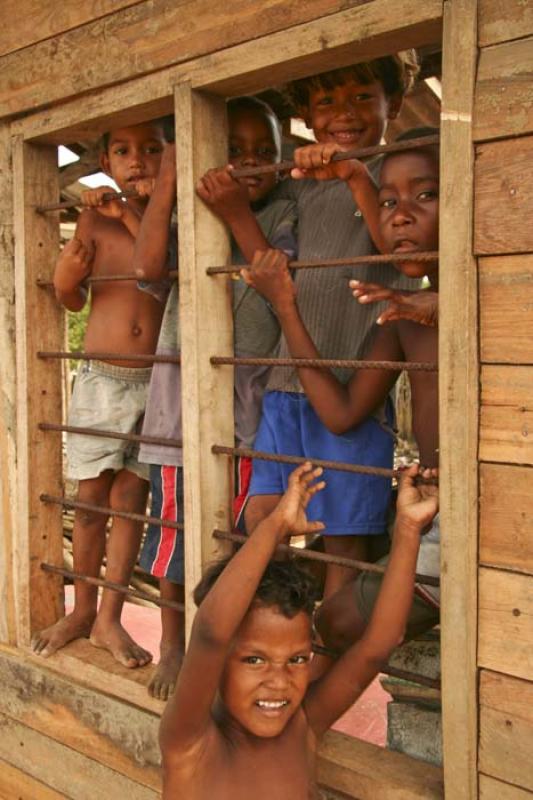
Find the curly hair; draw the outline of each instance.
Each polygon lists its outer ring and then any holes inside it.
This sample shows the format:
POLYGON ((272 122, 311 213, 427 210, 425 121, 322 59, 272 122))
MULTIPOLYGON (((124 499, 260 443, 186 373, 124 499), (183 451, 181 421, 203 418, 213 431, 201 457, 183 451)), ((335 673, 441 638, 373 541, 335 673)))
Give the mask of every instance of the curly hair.
MULTIPOLYGON (((292 558, 284 561, 274 560, 269 563, 258 585, 252 606, 274 607, 278 608, 281 614, 290 619, 302 611, 311 617, 319 594, 318 587, 314 578, 301 564, 301 560, 292 558)), ((193 597, 196 607, 200 605, 233 556, 229 556, 210 565, 193 592, 193 597)))
POLYGON ((353 79, 365 85, 376 82, 381 83, 387 97, 398 94, 405 95, 412 87, 419 72, 419 66, 416 51, 411 49, 399 53, 395 55, 387 56, 341 68, 287 83, 285 93, 298 112, 306 110, 309 105, 310 91, 319 89, 330 90, 335 87, 344 84, 348 79, 353 79))

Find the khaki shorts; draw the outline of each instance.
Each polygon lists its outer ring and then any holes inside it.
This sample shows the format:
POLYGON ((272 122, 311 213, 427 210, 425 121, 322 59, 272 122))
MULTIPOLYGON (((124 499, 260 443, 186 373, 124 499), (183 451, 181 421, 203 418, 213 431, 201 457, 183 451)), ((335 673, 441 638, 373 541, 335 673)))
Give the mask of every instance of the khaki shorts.
MULTIPOLYGON (((70 407, 68 425, 127 433, 139 432, 145 407, 148 387, 152 368, 128 368, 111 365, 97 361, 88 361, 80 369, 76 377, 70 407)), ((138 443, 118 439, 77 434, 67 434, 67 474, 70 479, 84 480, 98 477, 105 470, 117 471, 126 469, 144 479, 149 481, 149 465, 139 463, 137 458, 139 449, 138 443)))

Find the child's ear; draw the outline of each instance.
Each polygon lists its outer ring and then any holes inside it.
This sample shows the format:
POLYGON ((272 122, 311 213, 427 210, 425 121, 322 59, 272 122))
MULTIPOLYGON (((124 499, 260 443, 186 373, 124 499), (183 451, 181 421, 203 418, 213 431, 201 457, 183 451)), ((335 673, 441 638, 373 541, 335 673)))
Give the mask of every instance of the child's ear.
POLYGON ((401 109, 402 104, 403 100, 403 93, 397 93, 392 95, 388 99, 388 109, 387 118, 391 120, 395 119, 398 115, 401 109))
POLYGON ((104 173, 110 176, 110 164, 109 157, 107 151, 103 151, 99 157, 99 163, 101 168, 104 173))

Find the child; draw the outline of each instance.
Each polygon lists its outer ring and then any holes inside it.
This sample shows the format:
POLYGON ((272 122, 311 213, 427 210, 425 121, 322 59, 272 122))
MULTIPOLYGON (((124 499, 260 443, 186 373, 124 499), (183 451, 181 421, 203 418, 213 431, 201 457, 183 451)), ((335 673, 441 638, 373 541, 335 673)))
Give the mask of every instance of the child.
POLYGON ((324 482, 315 482, 322 472, 307 463, 291 473, 288 489, 271 513, 259 524, 236 555, 209 571, 196 591, 195 600, 200 604, 175 692, 166 709, 161 722, 160 739, 163 761, 163 799, 215 800, 229 797, 286 800, 316 797, 316 753, 322 737, 339 716, 352 706, 401 641, 412 598, 416 559, 422 530, 430 523, 437 509, 436 486, 415 486, 416 466, 406 471, 401 482, 391 556, 376 607, 364 637, 334 664, 326 676, 309 685, 311 651, 313 596, 309 586, 309 576, 293 561, 272 561, 277 545, 291 535, 309 534, 323 528, 320 522, 307 522, 305 509, 311 497, 324 488, 324 482))
MULTIPOLYGON (((94 283, 91 293, 91 306, 85 338, 85 349, 97 352, 113 351, 121 354, 115 361, 85 361, 76 378, 69 415, 70 425, 130 433, 136 431, 143 414, 152 362, 129 361, 128 354, 154 353, 163 308, 154 298, 138 290, 132 281, 94 283)), ((73 240, 66 245, 57 262, 54 278, 57 299, 70 311, 81 311, 87 300, 86 278, 131 272, 134 243, 145 205, 141 199, 103 201, 102 195, 110 191, 107 186, 84 193, 83 202, 87 207, 80 215, 73 240)), ((148 470, 137 461, 136 448, 121 440, 72 434, 67 437, 68 476, 79 481, 78 500, 127 512, 143 513, 146 507, 148 470)), ((150 661, 151 655, 132 640, 119 622, 125 595, 104 589, 97 614, 97 588, 81 581, 75 581, 75 599, 73 612, 33 637, 32 646, 36 653, 48 656, 75 638, 90 636, 92 645, 108 649, 119 662, 128 667, 142 666, 150 661)), ((123 585, 128 584, 139 547, 142 524, 121 518, 114 518, 106 549, 106 515, 98 512, 76 511, 73 535, 74 571, 98 577, 105 550, 107 554, 106 579, 123 585)), ((137 181, 157 176, 165 140, 164 121, 156 121, 113 130, 104 138, 105 151, 101 155, 101 167, 114 179, 122 191, 136 188, 137 181)))
MULTIPOLYGON (((354 295, 364 304, 392 295, 396 307, 393 312, 387 309, 379 320, 382 324, 367 357, 372 360, 404 360, 435 363, 438 358, 438 335, 436 327, 427 326, 435 317, 435 293, 438 288, 438 270, 436 262, 408 261, 409 252, 437 250, 438 244, 438 198, 439 164, 438 146, 428 146, 385 155, 382 167, 376 210, 380 238, 385 252, 406 253, 406 261, 396 262, 397 269, 410 277, 429 276, 432 291, 417 293, 409 297, 373 284, 350 281, 354 295), (401 316, 397 321, 382 325, 391 316, 401 316)), ((380 369, 359 369, 345 386, 328 370, 298 368, 299 376, 310 402, 325 426, 337 436, 362 423, 383 400, 398 377, 399 372, 380 369)), ((280 321, 292 357, 315 358, 319 355, 299 315, 297 290, 290 277, 284 254, 271 251, 256 258, 251 272, 245 278, 272 303, 280 321)), ((353 603, 354 584, 348 583, 321 608, 318 619, 319 628, 329 645, 344 648, 360 636, 367 623, 380 586, 380 576, 363 572, 355 581, 357 608, 353 603)), ((438 467, 438 376, 434 372, 414 371, 410 373, 412 394, 414 434, 419 448, 421 463, 430 468, 438 467)), ((433 587, 417 586, 417 597, 412 610, 408 635, 412 636, 437 624, 439 595, 433 587)), ((435 576, 439 574, 438 522, 422 544, 417 572, 435 576)), ((411 137, 426 134, 428 129, 412 131, 411 137)), ((316 162, 329 164, 330 152, 316 162)))
MULTIPOLYGON (((295 219, 294 204, 288 200, 268 201, 276 180, 275 174, 239 183, 231 178, 230 169, 210 170, 199 183, 198 194, 229 226, 238 245, 249 242, 244 258, 234 245, 233 260, 250 260, 255 249, 267 249, 267 237, 292 257, 296 251, 293 230, 295 219)), ((164 152, 162 163, 137 240, 134 267, 143 281, 160 281, 177 262, 171 219, 176 193, 175 149, 168 146, 164 152)), ((228 105, 230 163, 233 167, 270 163, 281 158, 279 124, 271 109, 256 98, 244 97, 232 100, 228 105)), ((279 325, 274 315, 259 295, 240 279, 232 282, 235 329, 235 351, 237 355, 272 356, 279 339, 279 325)), ((176 448, 142 445, 139 459, 151 464, 152 515, 183 524, 183 494, 182 451, 176 448)), ((184 566, 183 561, 183 534, 170 527, 150 525, 141 555, 141 567, 160 578, 161 597, 178 601, 183 599, 184 566)), ((166 438, 181 439, 181 383, 179 366, 172 364, 154 364, 143 432, 166 438)), ((260 414, 260 404, 268 372, 264 367, 240 367, 235 370, 235 414, 237 443, 250 446, 254 438, 260 414)), ((163 608, 159 665, 148 687, 152 695, 165 700, 172 691, 184 651, 182 614, 163 608)), ((178 285, 175 281, 167 302, 157 352, 172 355, 179 355, 178 285)), ((241 487, 235 506, 236 516, 240 510, 240 497, 246 494, 249 465, 241 458, 237 471, 237 485, 241 487)))
MULTIPOLYGON (((308 154, 316 147, 333 143, 343 149, 379 145, 388 121, 398 114, 404 94, 410 86, 417 65, 412 51, 401 56, 391 56, 298 81, 288 87, 295 105, 320 144, 296 150, 295 162, 305 168, 308 154)), ((383 403, 363 425, 340 436, 331 434, 317 415, 305 395, 296 370, 279 367, 272 370, 263 402, 263 414, 254 448, 269 452, 387 467, 392 465, 393 445, 390 413, 383 403)), ((370 236, 361 214, 368 192, 369 174, 353 175, 343 171, 339 161, 337 179, 327 183, 310 180, 281 182, 279 195, 293 198, 297 204, 299 259, 315 259, 358 256, 374 252, 370 236)), ((359 359, 368 348, 376 315, 373 307, 354 305, 346 295, 344 280, 355 277, 395 285, 407 285, 388 264, 359 268, 298 270, 295 275, 300 313, 315 344, 324 358, 359 359)), ((383 478, 328 470, 326 489, 311 503, 310 516, 324 521, 325 547, 329 554, 366 559, 368 540, 385 533, 391 482, 383 478)), ((245 522, 249 531, 275 506, 286 487, 290 469, 287 465, 257 460, 254 464, 245 522)), ((345 568, 328 565, 324 596, 333 594, 352 575, 345 568)), ((291 354, 283 336, 278 356, 287 357, 291 354)), ((379 160, 371 165, 374 174, 379 167, 379 160)), ((346 381, 350 373, 336 371, 346 381)))

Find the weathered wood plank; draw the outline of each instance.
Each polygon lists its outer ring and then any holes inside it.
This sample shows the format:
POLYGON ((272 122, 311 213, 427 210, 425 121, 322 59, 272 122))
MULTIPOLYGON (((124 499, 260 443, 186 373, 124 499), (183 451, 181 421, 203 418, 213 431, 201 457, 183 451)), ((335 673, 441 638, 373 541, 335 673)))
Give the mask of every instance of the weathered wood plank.
POLYGON ((59 227, 57 215, 38 215, 34 207, 58 195, 57 151, 52 147, 43 147, 25 143, 17 136, 14 149, 15 242, 16 290, 18 511, 17 520, 17 567, 15 571, 18 635, 18 644, 28 644, 31 632, 54 622, 63 612, 62 580, 39 569, 41 561, 62 564, 62 508, 40 503, 39 493, 46 490, 53 494, 62 493, 61 435, 41 432, 36 428, 40 421, 61 422, 61 364, 45 362, 36 357, 38 349, 58 350, 62 348, 64 327, 63 314, 52 293, 38 288, 35 281, 44 267, 55 263, 59 250, 59 227))
POLYGON ((329 732, 325 738, 318 757, 318 778, 320 783, 328 787, 360 800, 431 800, 444 797, 443 774, 440 768, 420 761, 400 753, 392 752, 358 739, 336 732, 329 732))
POLYGON ((482 49, 479 60, 474 112, 474 138, 478 140, 525 134, 533 131, 533 37, 482 49))
POLYGON ((480 326, 480 338, 481 358, 483 362, 489 362, 523 364, 533 363, 533 255, 479 258, 480 326))
POLYGON ((16 410, 15 287, 13 218, 11 141, 9 125, 0 125, 0 172, 2 176, 2 191, 0 195, 0 473, 2 477, 0 484, 0 511, 2 519, 2 541, 0 545, 0 641, 14 643, 16 639, 15 610, 13 588, 13 540, 16 515, 16 410))
POLYGON ((533 538, 531 534, 533 527, 533 469, 525 467, 488 464, 481 463, 480 468, 480 560, 482 564, 533 574, 533 538))
MULTIPOLYGON (((533 750, 533 683, 485 671, 482 670, 480 684, 480 740, 479 765, 482 772, 533 792, 533 761, 531 757, 533 750)), ((498 800, 519 800, 522 795, 503 790, 498 796, 498 800)), ((494 793, 487 792, 483 797, 489 798, 496 797, 494 793)))
POLYGON ((522 464, 533 464, 533 367, 525 366, 498 366, 486 365, 482 367, 481 384, 480 448, 479 452, 481 460, 522 464))
POLYGON ((77 752, 25 726, 5 715, 0 713, 0 758, 20 770, 25 772, 36 780, 44 783, 73 800, 93 800, 100 797, 128 798, 128 800, 156 800, 160 797, 159 793, 132 781, 92 759, 77 752))
POLYGON ((525 137, 478 145, 476 149, 475 184, 475 253, 482 255, 489 255, 533 252, 533 227, 530 222, 533 209, 533 136, 525 137))
POLYGON ((479 46, 483 47, 500 42, 503 42, 528 36, 533 34, 533 8, 529 0, 505 0, 504 4, 501 0, 479 0, 479 46))
POLYGON ((15 768, 5 761, 0 761, 0 797, 4 800, 68 800, 67 795, 55 791, 39 781, 37 781, 21 770, 15 768))
POLYGON ((527 791, 495 779, 480 773, 480 800, 531 800, 531 793, 527 791))
POLYGON ((477 800, 477 675, 476 654, 477 606, 478 473, 477 462, 478 430, 478 325, 477 268, 472 253, 474 171, 471 120, 475 83, 477 3, 473 0, 447 0, 444 4, 443 53, 443 86, 441 140, 440 267, 441 315, 439 337, 440 497, 442 537, 441 552, 441 589, 442 595, 441 628, 444 774, 447 797, 457 800, 477 800))
POLYGON ((203 567, 220 549, 212 535, 213 529, 230 526, 230 473, 228 461, 211 453, 213 443, 233 444, 233 370, 214 370, 209 360, 214 353, 233 353, 233 325, 229 282, 227 277, 215 278, 206 275, 206 268, 212 264, 224 264, 229 254, 228 234, 224 226, 197 197, 194 188, 199 178, 211 165, 223 162, 226 155, 226 120, 225 103, 221 99, 192 91, 188 84, 176 88, 175 106, 178 182, 180 290, 180 320, 183 392, 188 401, 183 406, 185 526, 196 535, 185 537, 186 618, 189 631, 195 612, 191 591, 201 577, 203 567))
POLYGON ((3 25, 0 31, 0 56, 55 36, 139 2, 139 0, 69 0, 68 4, 60 0, 49 0, 45 3, 40 0, 27 0, 23 3, 18 0, 3 0, 2 9, 5 20, 9 20, 9 24, 3 25))
MULTIPOLYGON (((320 19, 263 36, 259 39, 234 46, 227 36, 223 43, 224 49, 181 65, 169 67, 146 77, 131 80, 117 91, 103 88, 64 104, 56 109, 47 109, 28 119, 17 122, 14 129, 28 138, 45 137, 47 142, 62 143, 92 136, 96 136, 109 128, 111 116, 121 108, 131 110, 118 118, 120 124, 133 123, 153 116, 156 108, 158 113, 168 113, 168 100, 176 84, 190 81, 193 87, 208 89, 217 82, 217 93, 231 95, 255 91, 307 74, 395 52, 401 40, 402 48, 440 41, 442 0, 428 0, 423 5, 416 0, 407 0, 392 14, 389 0, 373 0, 367 3, 343 10, 320 19)), ((297 6, 309 13, 308 19, 313 19, 314 2, 297 6)), ((257 36, 262 30, 261 25, 256 31, 257 36)))
POLYGON ((533 677, 533 585, 530 576, 481 567, 479 571, 479 620, 478 643, 478 662, 480 666, 532 681, 533 677))
MULTIPOLYGON (((125 776, 156 791, 161 789, 160 756, 157 738, 159 715, 139 710, 127 703, 108 697, 97 689, 89 689, 47 670, 44 665, 21 658, 19 654, 0 651, 0 712, 30 728, 84 755, 90 753, 91 758, 125 776)), ((78 673, 83 667, 82 662, 78 662, 78 673)))

